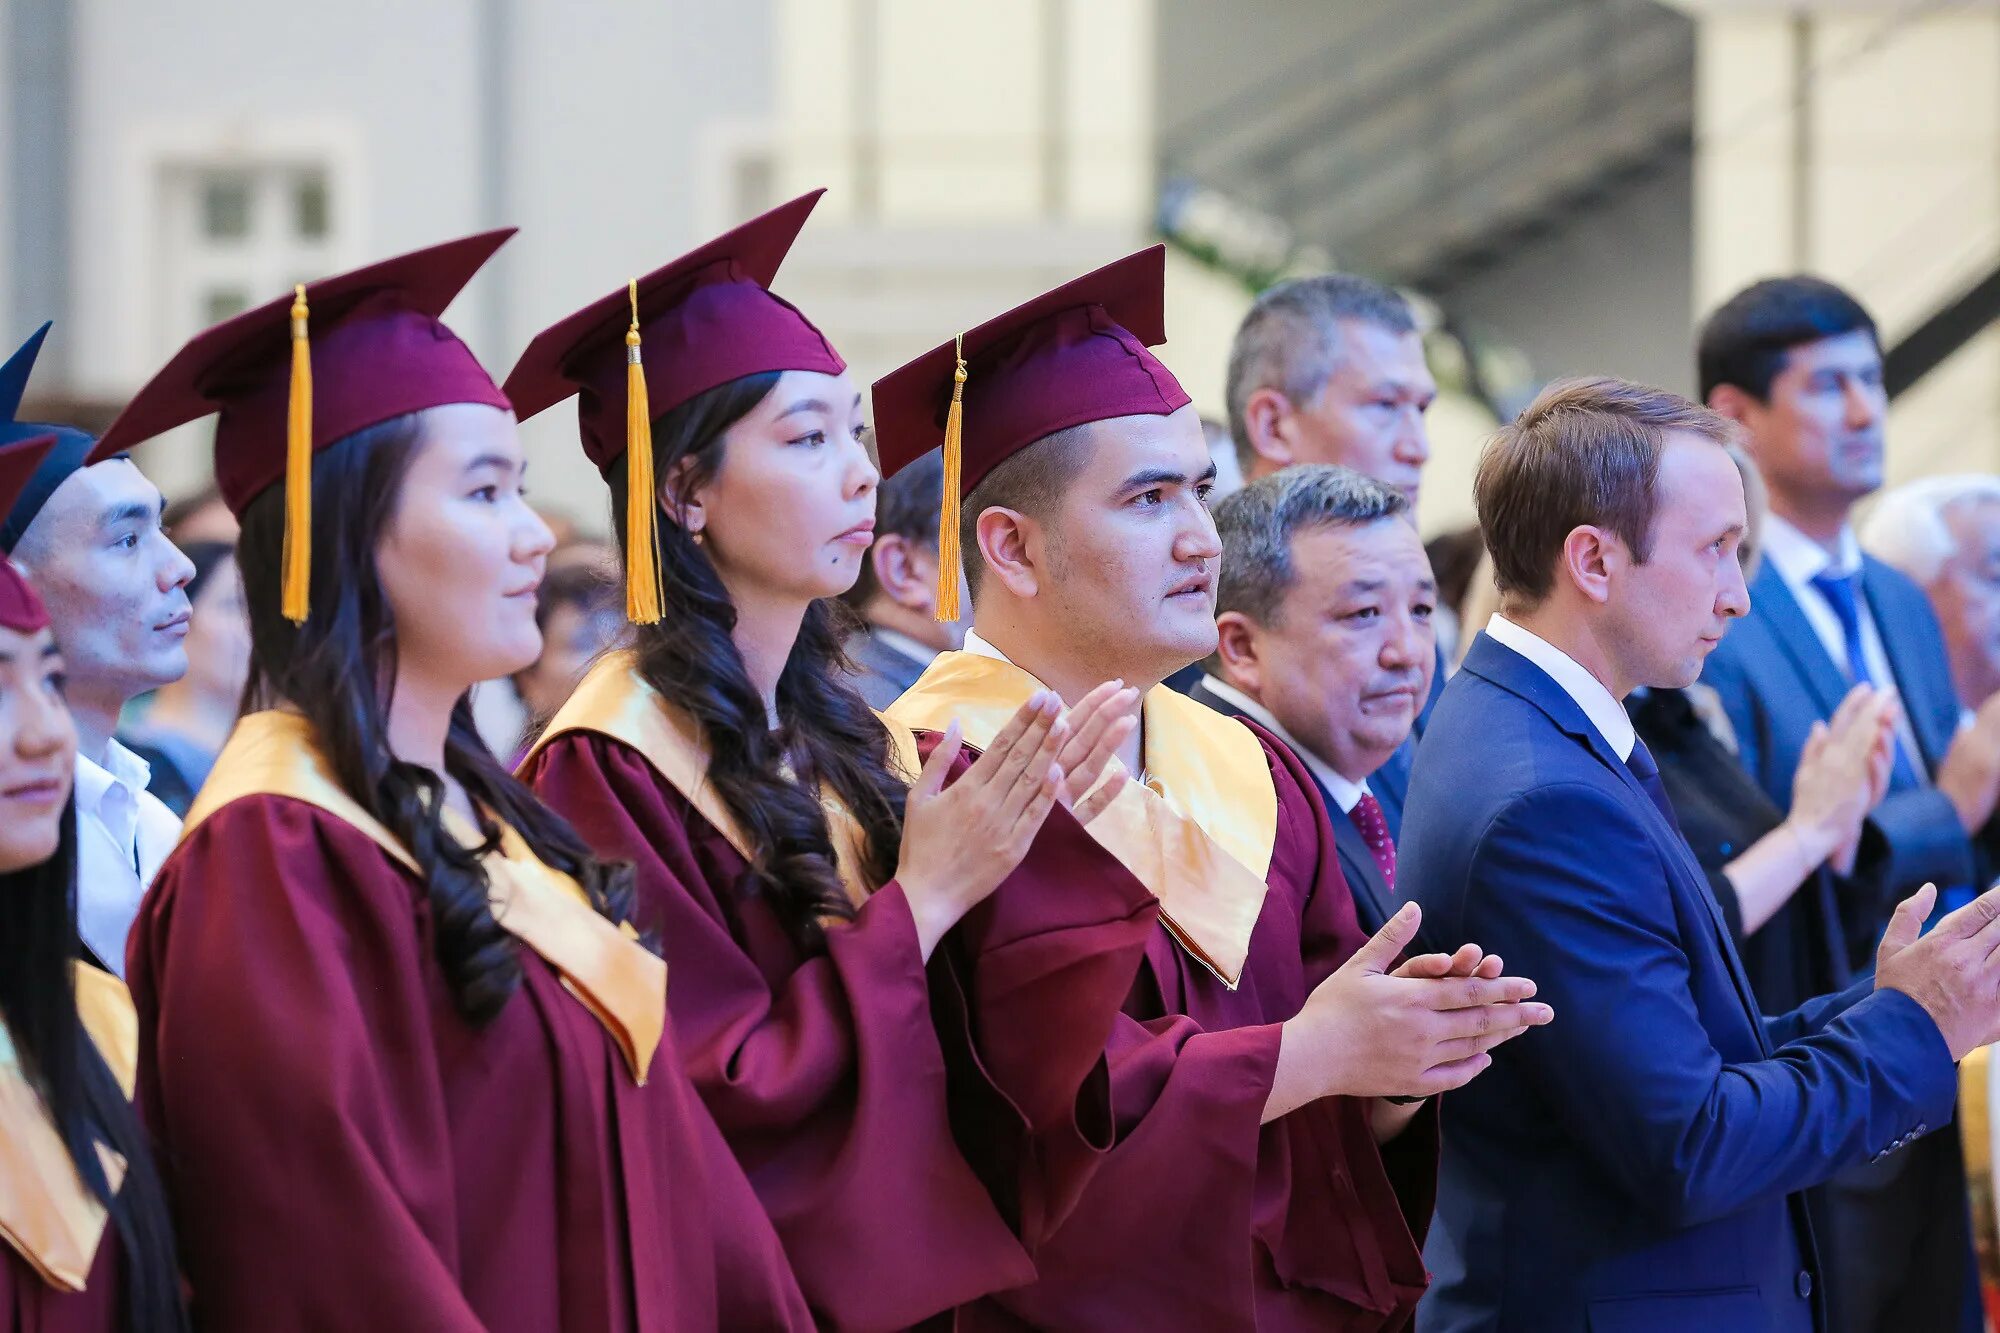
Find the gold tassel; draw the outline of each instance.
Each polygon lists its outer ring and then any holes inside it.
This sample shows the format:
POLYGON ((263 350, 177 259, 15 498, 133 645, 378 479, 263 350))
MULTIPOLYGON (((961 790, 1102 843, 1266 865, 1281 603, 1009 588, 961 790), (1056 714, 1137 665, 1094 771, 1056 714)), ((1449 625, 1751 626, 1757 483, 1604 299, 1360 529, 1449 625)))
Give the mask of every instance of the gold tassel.
POLYGON ((311 568, 311 480, 313 412, 313 392, 308 329, 308 308, 304 284, 297 284, 291 313, 292 360, 288 414, 285 486, 285 525, 283 542, 281 612, 294 625, 303 625, 308 615, 311 568))
POLYGON ((628 284, 633 319, 626 335, 628 369, 627 454, 627 617, 634 624, 656 624, 663 618, 658 561, 658 512, 648 397, 643 368, 636 282, 628 284))
POLYGON ((961 548, 960 537, 961 507, 960 485, 962 461, 963 391, 967 376, 960 335, 956 342, 956 363, 952 396, 945 427, 943 447, 943 483, 938 548, 938 593, 935 620, 944 623, 956 621, 960 615, 961 548))

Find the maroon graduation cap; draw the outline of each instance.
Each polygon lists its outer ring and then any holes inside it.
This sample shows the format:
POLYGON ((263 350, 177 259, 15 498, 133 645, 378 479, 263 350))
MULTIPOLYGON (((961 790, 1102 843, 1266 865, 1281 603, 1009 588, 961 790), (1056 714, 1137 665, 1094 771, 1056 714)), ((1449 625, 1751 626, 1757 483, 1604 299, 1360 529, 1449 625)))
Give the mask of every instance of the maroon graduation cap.
POLYGON ((1156 245, 1093 271, 940 345, 875 382, 872 396, 876 438, 885 475, 891 475, 942 443, 946 475, 940 538, 939 620, 957 619, 959 504, 996 465, 1027 446, 1067 427, 1124 416, 1170 414, 1192 401, 1169 370, 1146 349, 1164 343, 1164 246, 1156 245))
MULTIPOLYGON (((0 627, 24 634, 34 633, 50 624, 45 607, 21 571, 4 557, 0 555, 0 627)), ((57 442, 57 434, 49 433, 0 445, 0 515, 10 510, 35 473, 37 467, 57 442)))
POLYGON ((847 365, 809 319, 767 289, 824 190, 816 190, 771 210, 558 321, 533 339, 506 380, 505 391, 523 420, 575 395, 584 453, 605 474, 623 457, 627 468, 627 613, 638 624, 660 619, 650 421, 721 385, 754 374, 795 369, 839 375, 847 365))
POLYGON ((107 431, 88 461, 95 462, 187 422, 219 412, 214 444, 216 480, 224 500, 239 518, 251 501, 281 479, 286 482, 285 615, 302 623, 309 580, 311 454, 361 430, 412 412, 447 404, 476 403, 508 410, 510 403, 467 347, 438 317, 514 230, 507 228, 458 239, 296 288, 294 293, 230 319, 194 337, 136 396, 107 431))

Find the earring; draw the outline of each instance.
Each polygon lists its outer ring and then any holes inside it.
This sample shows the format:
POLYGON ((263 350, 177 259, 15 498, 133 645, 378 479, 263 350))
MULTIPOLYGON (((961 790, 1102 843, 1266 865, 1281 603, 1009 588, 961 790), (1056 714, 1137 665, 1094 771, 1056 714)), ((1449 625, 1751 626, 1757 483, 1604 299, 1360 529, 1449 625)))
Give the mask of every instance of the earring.
POLYGON ((695 529, 690 533, 693 543, 698 547, 705 546, 705 535, 703 530, 695 529))

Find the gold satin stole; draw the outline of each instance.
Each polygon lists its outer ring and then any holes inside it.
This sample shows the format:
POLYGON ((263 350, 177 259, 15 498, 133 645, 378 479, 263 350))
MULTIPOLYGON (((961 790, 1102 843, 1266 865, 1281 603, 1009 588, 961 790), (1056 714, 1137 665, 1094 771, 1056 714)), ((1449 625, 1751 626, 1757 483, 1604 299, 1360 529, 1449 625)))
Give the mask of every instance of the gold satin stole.
MULTIPOLYGON (((1162 685, 1148 692, 1142 705, 1145 780, 1129 782, 1114 801, 1085 828, 1159 900, 1163 925, 1189 955, 1233 990, 1238 983, 1267 888, 1266 879, 1276 838, 1277 794, 1262 746, 1249 729, 1162 685)), ((956 718, 966 743, 984 749, 1042 683, 1009 661, 965 652, 942 653, 887 715, 912 728, 941 732, 956 718)))
MULTIPOLYGON (((638 943, 630 924, 612 925, 592 907, 582 887, 570 876, 541 863, 515 829, 496 819, 500 844, 482 858, 491 909, 499 925, 555 968, 565 989, 596 1017, 619 1047, 636 1082, 643 1086, 666 1025, 666 975, 665 963, 638 943)), ((341 788, 317 747, 310 724, 292 712, 270 709, 240 719, 184 822, 182 838, 189 836, 207 817, 233 801, 259 794, 303 801, 358 829, 412 873, 421 873, 409 850, 341 788)), ((478 829, 464 817, 447 810, 444 825, 468 848, 483 841, 478 829)))
MULTIPOLYGON (((0 1023, 0 1240, 12 1247, 47 1284, 65 1292, 83 1292, 108 1219, 108 1211, 82 1180, 42 1099, 28 1079, 10 1034, 0 1023)), ((128 1098, 132 1093, 136 1065, 137 1021, 127 989, 116 977, 80 962, 72 970, 81 1023, 128 1098)), ((100 1142, 96 1148, 109 1185, 116 1192, 125 1176, 125 1159, 100 1142)))
MULTIPOLYGON (((746 836, 708 777, 709 750, 695 721, 658 694, 637 672, 634 653, 627 649, 611 651, 598 660, 531 748, 524 764, 554 739, 573 732, 598 733, 633 749, 749 862, 757 860, 746 836)), ((878 887, 865 872, 865 833, 855 816, 833 792, 823 789, 818 794, 837 856, 839 877, 852 903, 857 907, 878 887)), ((892 768, 909 784, 920 769, 914 736, 890 717, 879 714, 890 736, 892 768)))

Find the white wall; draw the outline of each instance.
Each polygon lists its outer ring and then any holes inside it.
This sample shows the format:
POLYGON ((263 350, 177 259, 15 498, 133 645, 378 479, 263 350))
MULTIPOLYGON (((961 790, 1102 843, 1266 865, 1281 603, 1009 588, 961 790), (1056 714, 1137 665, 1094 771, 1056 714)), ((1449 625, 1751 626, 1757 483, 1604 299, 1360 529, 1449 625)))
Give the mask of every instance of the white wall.
MULTIPOLYGON (((1754 4, 1701 0, 1687 5, 1700 21, 1695 305, 1701 315, 1757 277, 1812 271, 1846 285, 1871 308, 1890 343, 2000 261, 2000 10, 1991 4, 1938 7, 1878 2, 1811 6, 1797 16, 1754 4)), ((1923 473, 2000 468, 2000 338, 1989 331, 1892 406, 1888 475, 1891 484, 1923 473)))

